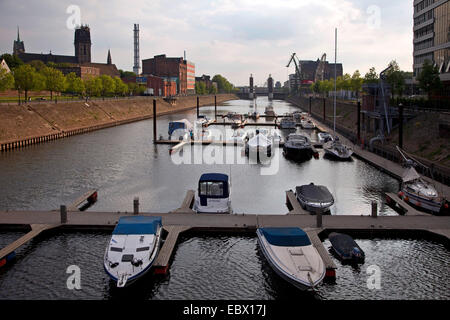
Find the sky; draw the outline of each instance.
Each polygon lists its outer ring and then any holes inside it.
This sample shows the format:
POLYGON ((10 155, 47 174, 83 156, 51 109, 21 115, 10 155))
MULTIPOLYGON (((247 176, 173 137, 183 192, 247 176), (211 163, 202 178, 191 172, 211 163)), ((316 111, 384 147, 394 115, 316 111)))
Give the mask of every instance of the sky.
POLYGON ((0 53, 12 53, 13 40, 17 37, 17 26, 20 26, 20 37, 24 42, 26 52, 74 55, 74 24, 81 22, 91 27, 92 62, 106 62, 109 47, 113 61, 119 69, 133 71, 133 24, 140 24, 140 59, 147 59, 159 54, 180 57, 186 52, 187 60, 196 63, 196 76, 221 74, 236 86, 247 85, 249 76, 253 73, 255 85, 263 85, 270 73, 276 81, 286 82, 289 73, 294 73, 294 67, 285 68, 293 51, 302 60, 316 60, 326 53, 328 61, 334 62, 334 34, 337 27, 337 61, 343 64, 344 73, 352 73, 358 69, 363 76, 373 66, 379 73, 394 59, 399 63, 401 70, 412 71, 413 33, 413 1, 399 0, 288 0, 278 1, 256 0, 143 0, 124 1, 66 0, 0 0, 0 53))

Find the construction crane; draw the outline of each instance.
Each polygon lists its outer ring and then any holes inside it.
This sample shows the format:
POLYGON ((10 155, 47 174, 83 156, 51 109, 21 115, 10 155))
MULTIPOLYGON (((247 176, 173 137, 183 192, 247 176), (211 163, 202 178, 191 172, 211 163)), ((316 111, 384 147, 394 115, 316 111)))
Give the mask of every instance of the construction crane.
POLYGON ((321 81, 325 80, 324 79, 324 73, 326 58, 326 53, 324 53, 321 58, 319 62, 315 73, 315 77, 314 82, 321 81))
POLYGON ((301 80, 301 76, 300 67, 299 69, 300 62, 297 56, 296 57, 296 53, 293 53, 286 67, 288 68, 293 60, 293 63, 294 61, 296 72, 296 77, 294 78, 295 82, 295 92, 297 92, 299 87, 298 80, 301 80), (297 61, 296 60, 295 58, 297 58, 297 61), (298 61, 298 64, 297 62, 298 61))

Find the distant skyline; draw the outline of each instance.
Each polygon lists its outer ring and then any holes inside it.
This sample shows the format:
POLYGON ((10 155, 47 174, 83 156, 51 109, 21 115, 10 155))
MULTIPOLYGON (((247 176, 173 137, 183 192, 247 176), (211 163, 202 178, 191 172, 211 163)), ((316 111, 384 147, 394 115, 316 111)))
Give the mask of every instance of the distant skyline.
POLYGON ((69 6, 74 5, 80 8, 81 23, 90 25, 91 30, 92 62, 106 62, 108 49, 111 49, 112 62, 120 69, 132 71, 133 63, 133 23, 140 24, 140 59, 147 59, 159 54, 182 57, 185 49, 188 59, 196 64, 196 76, 221 74, 236 86, 247 85, 250 73, 254 75, 256 85, 262 85, 271 73, 276 81, 285 82, 289 73, 294 73, 294 67, 285 68, 292 53, 296 52, 300 60, 316 60, 326 53, 328 62, 334 62, 334 28, 338 27, 338 62, 343 63, 344 73, 353 73, 357 68, 363 76, 373 65, 378 73, 393 59, 397 60, 402 70, 412 71, 413 10, 412 1, 362 0, 323 0, 319 3, 313 0, 291 0, 267 2, 262 0, 174 1, 89 1, 85 0, 75 1, 43 0, 39 1, 11 0, 1 0, 0 5, 0 53, 12 53, 13 41, 17 36, 17 26, 20 26, 20 37, 24 42, 26 52, 74 55, 74 31, 67 28, 67 19, 71 20, 72 12, 66 13, 69 6))

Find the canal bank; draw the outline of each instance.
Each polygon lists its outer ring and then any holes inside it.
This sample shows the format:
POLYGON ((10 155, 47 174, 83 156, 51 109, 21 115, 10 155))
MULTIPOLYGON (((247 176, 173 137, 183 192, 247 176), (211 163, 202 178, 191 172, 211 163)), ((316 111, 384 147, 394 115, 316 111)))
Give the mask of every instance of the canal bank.
MULTIPOLYGON (((147 119, 153 117, 153 100, 157 100, 157 115, 163 115, 195 108, 197 103, 197 96, 177 97, 176 104, 171 104, 158 97, 141 97, 133 99, 115 99, 54 103, 37 103, 21 105, 1 105, 0 110, 0 151, 3 151, 84 133, 105 128, 147 119)), ((199 96, 199 106, 214 105, 214 95, 199 96)), ((217 94, 217 104, 238 98, 234 94, 217 94)))

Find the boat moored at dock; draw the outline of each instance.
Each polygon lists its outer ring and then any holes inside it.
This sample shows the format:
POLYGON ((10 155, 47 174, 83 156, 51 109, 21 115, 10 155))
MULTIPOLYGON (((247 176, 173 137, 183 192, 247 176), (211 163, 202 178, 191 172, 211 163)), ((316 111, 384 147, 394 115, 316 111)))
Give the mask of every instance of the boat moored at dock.
POLYGON ((346 262, 363 263, 365 259, 365 253, 353 239, 353 238, 348 235, 334 232, 331 232, 328 237, 332 246, 333 251, 339 258, 341 261, 346 262))
POLYGON ((282 278, 302 290, 312 289, 322 282, 326 273, 325 265, 320 255, 317 250, 312 244, 307 234, 302 229, 295 227, 279 227, 277 228, 258 228, 257 233, 259 246, 272 269, 282 278))
POLYGON ((334 198, 326 186, 320 185, 314 185, 314 182, 309 184, 296 187, 296 197, 299 202, 303 208, 313 213, 321 213, 328 212, 330 207, 334 204, 334 198))
POLYGON ((340 160, 350 160, 353 153, 353 150, 340 142, 337 138, 333 139, 335 140, 329 141, 323 145, 323 149, 325 150, 325 154, 335 159, 340 160))
POLYGON ((104 257, 104 269, 111 279, 117 283, 117 287, 125 287, 144 275, 149 271, 158 253, 161 240, 162 223, 161 217, 135 216, 125 216, 120 218, 113 232, 104 257))
POLYGON ((198 188, 195 197, 194 206, 193 210, 199 213, 231 213, 230 184, 228 175, 220 173, 206 173, 201 176, 198 184, 198 188))
POLYGON ((298 134, 290 134, 287 138, 283 146, 283 153, 285 157, 295 160, 299 161, 303 161, 310 160, 314 156, 315 152, 312 146, 308 137, 298 134))

